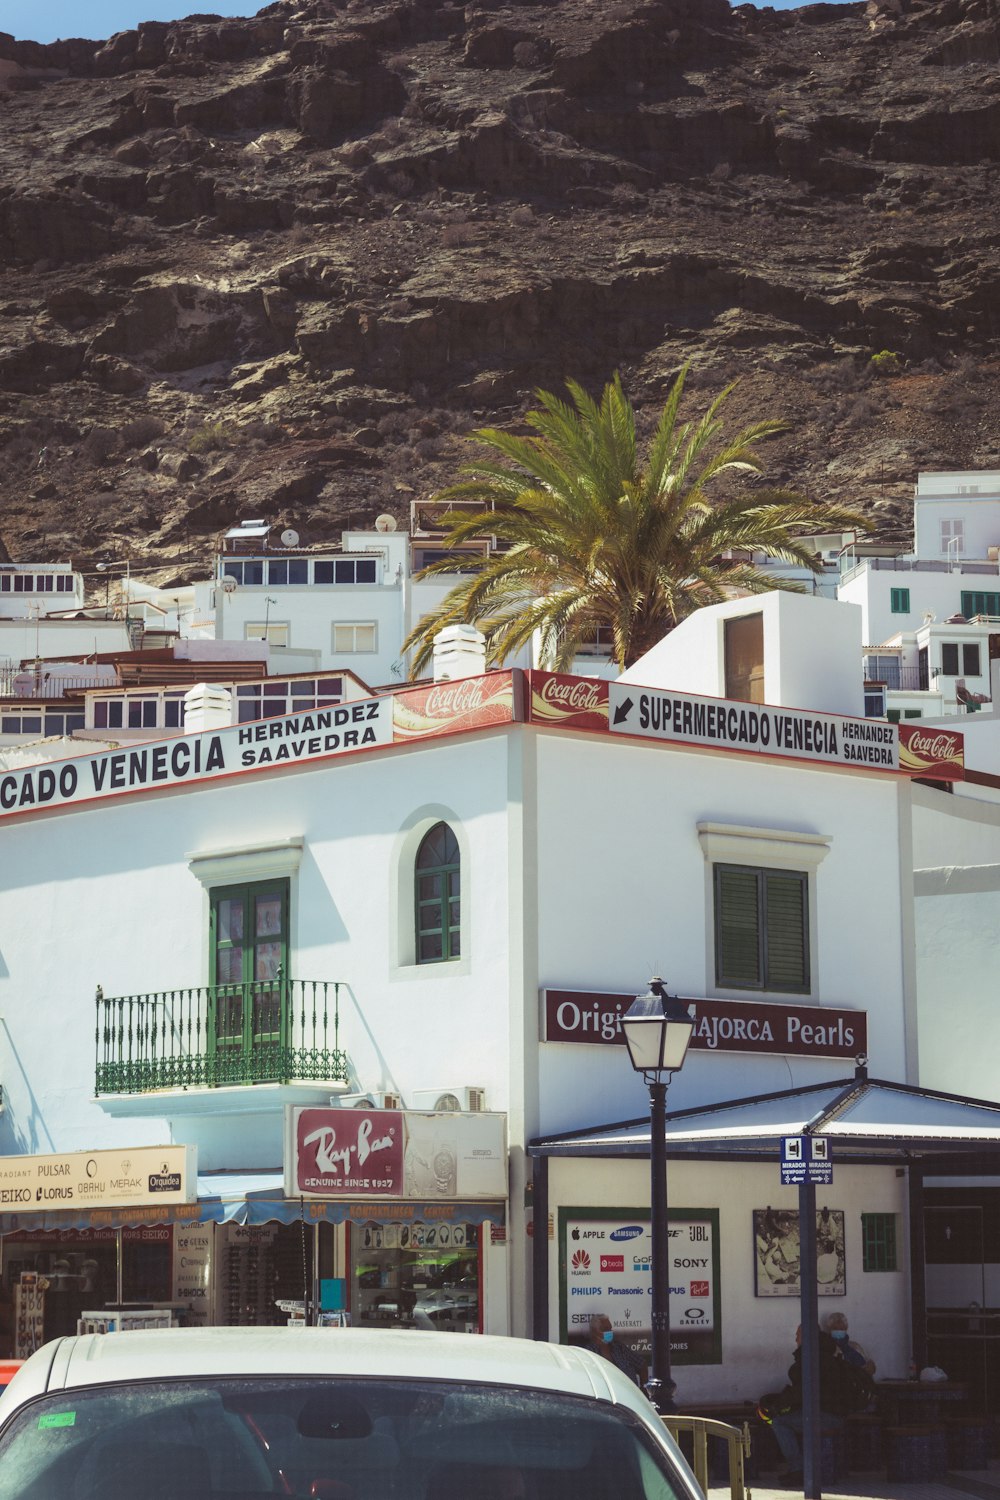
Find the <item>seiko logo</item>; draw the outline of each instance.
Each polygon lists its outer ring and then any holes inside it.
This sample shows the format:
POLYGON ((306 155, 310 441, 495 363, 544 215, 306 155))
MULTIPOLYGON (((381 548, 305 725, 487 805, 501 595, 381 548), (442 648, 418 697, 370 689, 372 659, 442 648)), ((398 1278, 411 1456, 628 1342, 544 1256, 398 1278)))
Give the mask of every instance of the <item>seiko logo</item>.
POLYGON ((428 714, 433 716, 448 717, 480 708, 487 700, 480 680, 472 678, 450 684, 437 686, 428 693, 425 709, 428 714))
POLYGON ((554 678, 548 678, 542 686, 541 695, 543 701, 579 711, 587 711, 601 707, 601 691, 595 684, 579 681, 561 682, 554 678))

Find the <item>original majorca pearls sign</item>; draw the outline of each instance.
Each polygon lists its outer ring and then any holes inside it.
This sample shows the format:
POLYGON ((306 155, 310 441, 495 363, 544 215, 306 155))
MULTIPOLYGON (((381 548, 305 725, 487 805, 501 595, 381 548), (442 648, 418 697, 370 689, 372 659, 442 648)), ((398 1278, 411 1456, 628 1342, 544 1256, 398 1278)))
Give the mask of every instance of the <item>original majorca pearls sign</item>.
MULTIPOLYGON (((736 1001, 685 997, 685 1003, 694 1007, 695 1021, 690 1047, 694 1050, 848 1059, 867 1054, 867 1013, 839 1008, 763 1003, 751 998, 736 1001)), ((547 989, 542 992, 542 1040, 587 1045, 625 1045, 620 1021, 635 997, 629 994, 547 989)))

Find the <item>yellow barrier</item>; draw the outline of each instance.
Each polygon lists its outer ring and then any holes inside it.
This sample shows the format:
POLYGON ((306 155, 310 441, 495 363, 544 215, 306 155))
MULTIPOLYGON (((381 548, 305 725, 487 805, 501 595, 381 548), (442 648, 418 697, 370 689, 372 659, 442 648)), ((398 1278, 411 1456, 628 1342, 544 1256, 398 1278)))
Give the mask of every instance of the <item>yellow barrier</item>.
POLYGON ((709 1487, 708 1440, 710 1436, 725 1439, 728 1448, 729 1481, 731 1500, 751 1500, 750 1491, 746 1488, 744 1459, 750 1455, 750 1427, 745 1423, 739 1428, 712 1418, 693 1416, 665 1415, 660 1417, 675 1439, 683 1432, 691 1432, 693 1436, 693 1468, 696 1480, 703 1493, 707 1496, 709 1487))

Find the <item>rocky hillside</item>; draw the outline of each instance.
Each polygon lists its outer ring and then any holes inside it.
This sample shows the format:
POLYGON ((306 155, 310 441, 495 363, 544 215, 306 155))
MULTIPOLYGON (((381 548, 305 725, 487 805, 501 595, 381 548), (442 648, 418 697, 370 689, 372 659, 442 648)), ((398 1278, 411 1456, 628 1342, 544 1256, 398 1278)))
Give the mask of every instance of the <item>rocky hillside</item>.
POLYGON ((884 533, 905 531, 917 468, 1000 466, 1000 221, 1000 7, 997 0, 886 0, 777 12, 713 0, 546 0, 538 5, 476 0, 280 0, 251 19, 148 23, 108 40, 29 44, 0 35, 0 531, 18 559, 118 556, 163 563, 162 581, 200 573, 221 526, 260 513, 321 540, 449 481, 464 455, 460 435, 481 422, 516 423, 536 388, 573 375, 596 387, 618 367, 650 416, 679 364, 692 361, 691 407, 737 376, 736 415, 784 414, 792 430, 769 449, 773 478, 868 508, 884 533))

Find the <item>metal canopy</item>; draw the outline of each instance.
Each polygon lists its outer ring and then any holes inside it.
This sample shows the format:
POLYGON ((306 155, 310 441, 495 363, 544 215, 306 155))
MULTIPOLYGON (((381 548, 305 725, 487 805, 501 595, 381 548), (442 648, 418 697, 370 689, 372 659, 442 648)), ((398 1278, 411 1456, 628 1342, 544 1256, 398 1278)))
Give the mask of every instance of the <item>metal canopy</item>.
MULTIPOLYGON (((831 1140, 836 1160, 841 1163, 898 1164, 966 1154, 1000 1153, 1000 1105, 869 1077, 860 1065, 854 1077, 669 1113, 666 1118, 666 1145, 671 1156, 713 1156, 721 1160, 776 1160, 783 1137, 804 1134, 824 1135, 831 1140)), ((651 1128, 646 1118, 536 1139, 528 1145, 533 1157, 649 1157, 651 1128)))

